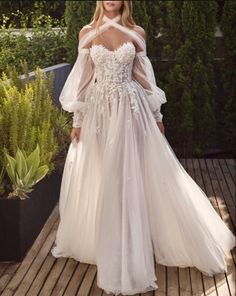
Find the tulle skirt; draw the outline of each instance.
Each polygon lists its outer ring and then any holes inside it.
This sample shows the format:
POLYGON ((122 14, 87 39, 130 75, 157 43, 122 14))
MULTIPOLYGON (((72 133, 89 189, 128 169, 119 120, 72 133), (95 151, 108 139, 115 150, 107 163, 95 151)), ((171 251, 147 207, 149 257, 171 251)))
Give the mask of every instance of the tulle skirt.
POLYGON ((54 257, 71 257, 81 262, 97 265, 97 285, 108 293, 131 295, 137 293, 141 293, 158 288, 154 265, 154 258, 157 263, 169 266, 189 267, 194 266, 208 276, 227 271, 226 259, 235 245, 235 237, 214 209, 206 195, 193 179, 187 173, 175 155, 166 138, 160 131, 148 106, 144 91, 137 82, 133 81, 112 90, 106 85, 95 84, 88 94, 88 109, 84 117, 79 143, 74 140, 70 144, 64 167, 59 204, 60 221, 54 246, 51 252, 54 257))

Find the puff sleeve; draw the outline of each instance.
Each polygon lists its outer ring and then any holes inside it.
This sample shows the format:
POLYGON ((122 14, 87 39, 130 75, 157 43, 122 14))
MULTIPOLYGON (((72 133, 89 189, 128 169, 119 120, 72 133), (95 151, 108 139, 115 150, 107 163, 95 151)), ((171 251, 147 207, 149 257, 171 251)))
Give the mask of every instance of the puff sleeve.
POLYGON ((81 127, 84 115, 86 111, 86 93, 91 86, 94 81, 94 65, 90 55, 90 48, 78 48, 78 55, 75 63, 70 73, 67 78, 60 95, 59 100, 64 110, 70 112, 74 112, 73 121, 73 127, 81 127))
POLYGON ((146 54, 146 53, 145 49, 144 51, 137 52, 134 60, 133 69, 133 79, 143 87, 146 93, 147 97, 148 103, 156 121, 157 122, 162 122, 163 116, 161 112, 161 105, 167 102, 165 94, 165 92, 157 86, 153 68, 150 60, 146 54))

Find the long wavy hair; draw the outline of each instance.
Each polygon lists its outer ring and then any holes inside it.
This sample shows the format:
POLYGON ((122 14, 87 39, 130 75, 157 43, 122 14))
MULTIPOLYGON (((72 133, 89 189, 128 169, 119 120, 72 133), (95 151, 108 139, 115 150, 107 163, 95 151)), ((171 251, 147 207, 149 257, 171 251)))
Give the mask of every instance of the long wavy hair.
MULTIPOLYGON (((121 19, 122 25, 126 26, 130 28, 133 28, 136 24, 132 16, 132 9, 133 7, 132 2, 131 0, 129 1, 123 1, 120 13, 121 13, 121 19)), ((99 30, 99 26, 101 25, 102 19, 104 15, 104 9, 102 1, 96 1, 96 6, 95 11, 90 24, 94 22, 96 22, 95 29, 96 27, 96 31, 99 30)))

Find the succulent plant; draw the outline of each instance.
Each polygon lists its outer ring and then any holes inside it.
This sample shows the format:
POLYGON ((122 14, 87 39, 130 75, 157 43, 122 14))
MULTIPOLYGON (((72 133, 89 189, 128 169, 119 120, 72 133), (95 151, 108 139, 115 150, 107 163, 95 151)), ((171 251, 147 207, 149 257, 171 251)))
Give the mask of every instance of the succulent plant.
POLYGON ((25 151, 18 148, 14 159, 12 156, 11 156, 4 150, 4 154, 6 157, 6 166, 5 168, 8 176, 12 184, 13 191, 9 193, 8 198, 16 198, 25 199, 30 197, 26 194, 33 191, 32 187, 42 179, 48 173, 49 169, 47 165, 40 165, 40 149, 38 143, 35 150, 27 156, 25 151))

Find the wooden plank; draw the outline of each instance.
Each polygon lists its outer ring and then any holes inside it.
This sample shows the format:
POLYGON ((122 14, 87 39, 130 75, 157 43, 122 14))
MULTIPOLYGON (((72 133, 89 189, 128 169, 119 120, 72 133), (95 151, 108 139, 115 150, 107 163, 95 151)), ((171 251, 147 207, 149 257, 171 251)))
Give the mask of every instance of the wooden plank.
MULTIPOLYGON (((210 191, 212 194, 212 190, 209 190, 209 187, 205 187, 202 174, 201 171, 200 164, 198 159, 193 159, 193 164, 195 175, 195 179, 198 184, 209 197, 209 195, 210 191)), ((217 296, 217 294, 214 279, 213 277, 209 277, 203 274, 202 273, 203 288, 204 286, 205 295, 217 296)), ((207 185, 210 186, 210 184, 211 183, 207 182, 207 185)), ((218 209, 216 205, 215 204, 216 209, 218 209)), ((206 174, 206 171, 205 172, 206 174)))
POLYGON ((44 284, 39 294, 40 296, 45 295, 51 295, 52 291, 55 286, 58 279, 63 270, 68 259, 63 257, 61 257, 56 259, 55 263, 50 271, 44 284))
POLYGON ((228 285, 225 274, 223 273, 219 274, 217 274, 214 276, 216 285, 216 290, 217 288, 218 295, 231 296, 230 293, 228 285))
POLYGON ((212 199, 215 199, 215 194, 212 187, 211 180, 209 175, 208 170, 206 163, 207 160, 203 159, 199 159, 198 162, 199 162, 199 166, 200 168, 203 181, 205 190, 206 190, 209 200, 212 201, 212 199))
POLYGON ((201 159, 198 163, 196 161, 195 165, 201 169, 202 174, 202 178, 204 185, 205 191, 211 202, 216 211, 221 218, 223 218, 223 213, 226 215, 228 215, 227 209, 223 199, 220 200, 215 193, 217 187, 218 196, 222 196, 222 194, 220 190, 216 179, 215 182, 211 182, 211 178, 210 177, 214 178, 215 179, 212 174, 212 170, 211 173, 211 177, 210 175, 208 171, 209 163, 206 162, 210 161, 212 160, 206 160, 201 159), (213 186, 214 184, 214 188, 213 190, 213 186), (222 207, 221 205, 222 202, 222 207))
POLYGON ((35 258, 36 258, 41 248, 43 243, 47 240, 48 235, 50 234, 51 230, 55 223, 58 217, 58 205, 57 205, 52 212, 52 213, 46 223, 30 250, 29 250, 14 276, 12 278, 7 285, 2 294, 4 296, 13 295, 14 292, 17 288, 23 279, 35 258))
POLYGON ((236 172, 236 164, 235 159, 225 159, 225 161, 229 170, 231 174, 232 179, 236 185, 236 174, 235 176, 236 172))
MULTIPOLYGON (((227 273, 221 273, 214 275, 215 285, 216 283, 216 289, 218 293, 218 295, 231 295, 231 292, 229 291, 235 291, 235 265, 233 261, 233 258, 231 258, 231 262, 230 263, 230 258, 227 258, 226 263, 227 261, 227 273)), ((234 294, 232 294, 232 295, 236 295, 234 294)))
POLYGON ((166 296, 167 292, 167 267, 163 265, 159 264, 156 263, 155 266, 157 281, 158 288, 154 293, 155 296, 166 296))
POLYGON ((170 296, 179 296, 179 292, 178 275, 178 268, 176 267, 169 267, 168 265, 167 270, 167 295, 170 296))
MULTIPOLYGON (((204 295, 204 291, 202 279, 202 275, 200 271, 195 267, 191 267, 190 270, 190 276, 191 290, 193 294, 193 295, 200 296, 204 295)), ((192 159, 187 159, 186 163, 187 165, 186 169, 190 176, 195 180, 195 172, 192 159)))
POLYGON ((55 262, 56 259, 52 257, 48 256, 44 262, 42 266, 32 284, 27 294, 27 296, 31 296, 38 295, 50 271, 50 270, 55 262))
POLYGON ((232 261, 232 265, 233 263, 235 267, 236 265, 236 249, 235 247, 232 251, 231 249, 232 261))
POLYGON ((92 284, 92 287, 90 293, 91 296, 102 296, 103 292, 103 290, 98 287, 97 284, 97 270, 96 273, 94 280, 92 284))
POLYGON ((20 285, 14 295, 17 296, 21 296, 26 294, 42 265, 46 257, 54 242, 57 228, 58 228, 59 220, 57 220, 53 227, 53 228, 44 244, 42 246, 33 263, 30 267, 20 285))
POLYGON ((4 272, 8 267, 10 264, 9 262, 1 262, 0 265, 0 279, 1 277, 4 273, 4 272))
POLYGON ((9 264, 5 264, 6 268, 3 272, 3 273, 0 279, 0 293, 4 290, 7 285, 16 272, 20 265, 20 263, 11 263, 13 264, 7 263, 9 264))
POLYGON ((204 286, 205 295, 208 296, 218 296, 216 288, 215 283, 214 277, 207 276, 203 274, 202 273, 203 288, 204 286))
MULTIPOLYGON (((219 159, 218 161, 223 175, 226 183, 227 183, 234 205, 236 205, 236 199, 235 184, 231 174, 227 165, 225 161, 225 159, 219 159)), ((235 178, 235 175, 234 176, 235 178)))
POLYGON ((89 295, 89 292, 91 289, 92 284, 96 274, 96 270, 97 270, 96 266, 91 264, 87 270, 86 274, 85 275, 77 293, 77 296, 89 295))
POLYGON ((190 273, 190 267, 185 267, 187 268, 179 268, 179 295, 182 296, 191 296, 192 294, 191 288, 190 273))
MULTIPOLYGON (((224 203, 222 198, 219 198, 219 196, 223 196, 225 194, 223 194, 219 185, 218 179, 216 174, 214 170, 213 161, 209 160, 206 164, 209 170, 210 177, 212 181, 211 183, 212 187, 213 190, 215 194, 215 198, 217 201, 218 208, 217 211, 220 216, 226 224, 228 224, 229 228, 233 226, 232 225, 230 221, 227 223, 228 217, 229 217, 229 213, 227 212, 227 208, 224 203)), ((216 289, 219 295, 230 295, 229 287, 228 285, 227 274, 223 273, 215 274, 214 278, 216 289)))
MULTIPOLYGON (((232 286, 232 290, 234 290, 234 284, 232 281, 232 273, 230 273, 230 269, 227 274, 219 274, 215 275, 214 279, 216 283, 216 288, 218 291, 219 295, 228 295, 229 291, 230 285, 232 286), (229 275, 229 280, 228 278, 229 275)), ((216 209, 218 213, 225 222, 226 222, 226 217, 228 217, 228 213, 225 211, 225 207, 221 205, 220 199, 216 197, 216 205, 218 205, 218 208, 216 209)), ((203 275, 203 280, 205 287, 206 294, 207 296, 208 294, 212 295, 211 286, 212 288, 212 282, 211 277, 207 277, 203 275)), ((214 189, 215 193, 222 194, 222 192, 219 192, 219 185, 217 185, 217 182, 212 182, 212 184, 211 193, 214 189), (215 191, 218 190, 218 192, 215 191)), ((218 178, 222 179, 223 177, 224 176, 218 174, 218 178)), ((211 179, 214 180, 216 176, 212 175, 211 174, 211 179)), ((232 225, 233 224, 229 223, 229 226, 232 230, 232 225)), ((211 166, 210 162, 208 161, 207 165, 209 166, 207 167, 211 166)), ((210 187, 211 184, 209 181, 208 184, 210 187)), ((212 169, 210 173, 213 173, 212 169)), ((206 189, 210 188, 208 187, 206 189)))
POLYGON ((61 296, 63 295, 70 280, 79 262, 71 258, 69 258, 64 269, 59 278, 51 294, 51 296, 61 296))
POLYGON ((180 158, 179 160, 183 167, 186 168, 186 159, 184 158, 180 158))
MULTIPOLYGON (((225 202, 227 206, 228 211, 231 215, 231 216, 234 226, 236 226, 236 220, 235 215, 236 217, 235 208, 235 204, 232 197, 226 182, 225 181, 224 175, 223 175, 221 170, 220 165, 217 159, 213 159, 212 162, 213 166, 215 170, 215 174, 220 187, 224 197, 225 202)), ((235 228, 236 230, 236 227, 235 228)))
POLYGON ((76 295, 77 292, 82 282, 83 278, 84 277, 87 270, 89 266, 88 264, 83 263, 79 263, 77 266, 75 271, 65 291, 65 295, 76 295))
POLYGON ((231 220, 233 227, 232 232, 236 229, 235 207, 230 196, 230 194, 221 174, 220 174, 218 166, 216 161, 212 159, 212 161, 207 162, 207 165, 212 183, 213 189, 215 193, 215 196, 220 197, 217 199, 219 208, 222 209, 222 212, 227 219, 227 225, 229 225, 231 220))
POLYGON ((190 270, 190 276, 191 286, 192 294, 195 296, 203 296, 204 294, 204 289, 203 285, 202 276, 201 272, 195 267, 191 267, 190 270))
POLYGON ((235 283, 236 275, 235 264, 232 264, 232 265, 228 267, 227 276, 227 280, 229 288, 230 294, 231 296, 235 296, 236 294, 236 281, 235 283))
POLYGON ((196 182, 205 193, 207 193, 206 190, 202 176, 202 174, 201 169, 199 164, 199 160, 195 158, 196 159, 192 159, 194 174, 194 178, 196 182))
POLYGON ((194 169, 192 159, 186 159, 186 169, 189 175, 194 179, 196 179, 193 177, 195 177, 194 173, 194 169))

